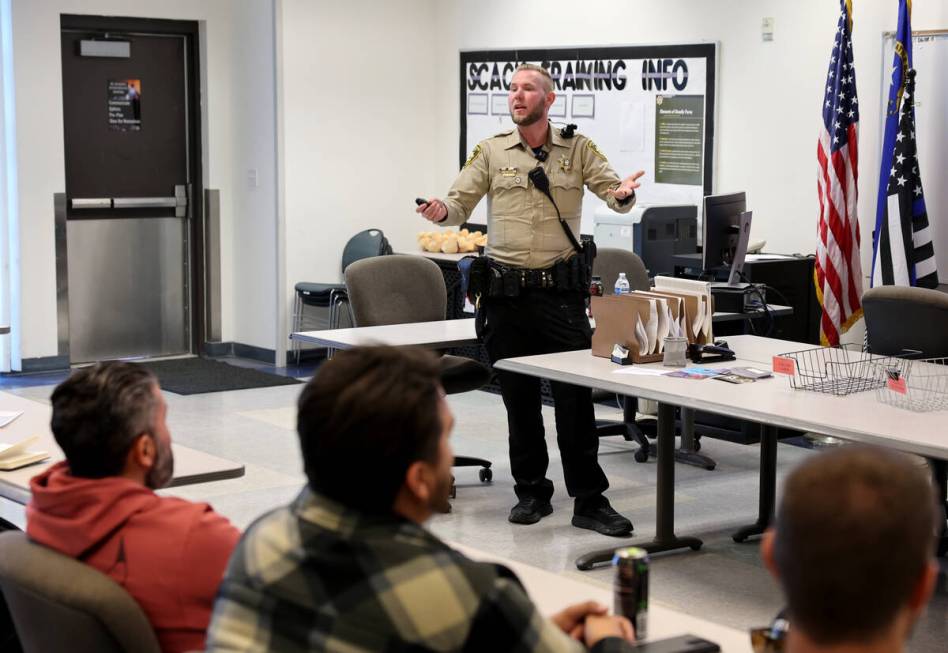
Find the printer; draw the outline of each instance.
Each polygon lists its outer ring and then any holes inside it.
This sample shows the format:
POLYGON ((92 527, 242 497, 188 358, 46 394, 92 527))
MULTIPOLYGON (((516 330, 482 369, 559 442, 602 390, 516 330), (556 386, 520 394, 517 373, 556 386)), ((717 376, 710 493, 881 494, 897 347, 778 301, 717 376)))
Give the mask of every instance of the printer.
POLYGON ((631 250, 641 258, 650 275, 662 274, 671 276, 674 270, 674 256, 682 254, 692 254, 697 252, 697 205, 666 205, 660 204, 636 205, 627 214, 616 213, 604 205, 596 210, 594 216, 594 239, 598 248, 613 248, 631 250))

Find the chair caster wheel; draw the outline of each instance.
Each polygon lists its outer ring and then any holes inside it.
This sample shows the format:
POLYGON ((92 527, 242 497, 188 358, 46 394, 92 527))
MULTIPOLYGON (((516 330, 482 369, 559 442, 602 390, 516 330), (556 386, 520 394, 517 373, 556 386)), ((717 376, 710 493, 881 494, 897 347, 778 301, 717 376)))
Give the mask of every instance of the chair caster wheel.
POLYGON ((489 468, 481 468, 478 473, 479 479, 482 483, 489 483, 492 479, 492 470, 489 468))
POLYGON ((634 454, 634 459, 636 462, 643 463, 648 461, 649 455, 649 450, 645 447, 640 447, 634 454))

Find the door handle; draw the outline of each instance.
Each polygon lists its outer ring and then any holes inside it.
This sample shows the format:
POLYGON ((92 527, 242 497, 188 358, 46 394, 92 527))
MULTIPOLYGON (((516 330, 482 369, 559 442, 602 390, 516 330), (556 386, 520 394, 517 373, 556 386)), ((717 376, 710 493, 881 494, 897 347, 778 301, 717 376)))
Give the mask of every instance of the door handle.
POLYGON ((125 197, 123 198, 112 198, 113 207, 117 209, 124 208, 173 208, 177 206, 176 197, 125 197))
POLYGON ((72 198, 71 207, 78 210, 85 209, 108 209, 173 208, 177 217, 185 217, 188 204, 188 199, 185 185, 177 185, 175 189, 175 197, 158 197, 72 198))
POLYGON ((93 209, 112 208, 112 198, 73 198, 71 201, 71 207, 74 209, 93 209))

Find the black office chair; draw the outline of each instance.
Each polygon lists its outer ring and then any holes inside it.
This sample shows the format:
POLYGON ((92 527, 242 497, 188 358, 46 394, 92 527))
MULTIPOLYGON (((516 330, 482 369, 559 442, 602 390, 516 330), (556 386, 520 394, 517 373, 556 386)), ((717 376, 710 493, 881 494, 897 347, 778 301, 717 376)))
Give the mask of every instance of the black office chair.
MULTIPOLYGON (((650 286, 648 273, 640 257, 629 250, 610 248, 600 248, 597 253, 593 266, 593 275, 602 278, 605 295, 613 295, 615 282, 621 272, 625 273, 630 285, 630 290, 648 290, 650 286)), ((622 435, 626 441, 636 441, 640 446, 633 456, 637 462, 646 462, 649 456, 650 448, 649 440, 636 421, 637 401, 636 397, 622 397, 623 421, 596 419, 596 429, 599 437, 622 435)))
MULTIPOLYGON (((862 300, 866 329, 866 342, 869 353, 884 355, 903 355, 907 353, 917 358, 948 358, 948 294, 937 290, 922 288, 894 286, 879 286, 866 291, 863 295, 862 300)), ((929 459, 935 484, 939 489, 939 497, 948 497, 948 461, 929 459)), ((944 525, 939 546, 939 555, 944 555, 948 550, 948 527, 944 525)), ((948 515, 948 500, 943 505, 948 515)))
MULTIPOLYGON (((302 331, 304 306, 329 308, 329 328, 334 329, 339 327, 339 312, 341 305, 347 301, 345 283, 326 283, 300 282, 295 285, 295 299, 292 332, 302 331)), ((353 262, 369 257, 392 254, 392 247, 380 229, 368 229, 355 234, 345 245, 342 256, 341 269, 343 273, 353 262)), ((299 364, 300 342, 293 340, 291 346, 292 351, 295 355, 299 364)))
MULTIPOLYGON (((437 264, 421 256, 401 255, 363 259, 346 268, 345 275, 349 303, 355 326, 359 327, 445 320, 447 305, 447 292, 443 275, 437 264)), ((486 366, 471 359, 446 354, 441 357, 441 381, 447 395, 479 389, 489 381, 490 373, 486 366)), ((455 467, 480 466, 479 477, 483 483, 492 480, 491 462, 480 458, 456 456, 453 463, 455 467)))

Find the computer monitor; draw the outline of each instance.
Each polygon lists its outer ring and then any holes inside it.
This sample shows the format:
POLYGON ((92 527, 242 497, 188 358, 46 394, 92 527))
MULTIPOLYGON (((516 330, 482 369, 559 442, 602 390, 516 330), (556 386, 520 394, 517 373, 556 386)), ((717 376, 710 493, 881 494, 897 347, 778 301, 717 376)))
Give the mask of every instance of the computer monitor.
POLYGON ((741 232, 741 216, 746 210, 746 196, 744 192, 730 194, 705 196, 704 200, 702 266, 705 272, 709 273, 723 267, 730 267, 733 260, 741 232))
POLYGON ((745 258, 747 253, 752 217, 752 212, 748 211, 743 213, 739 217, 739 231, 738 242, 735 248, 731 263, 728 281, 728 286, 738 286, 743 275, 743 270, 745 258))

